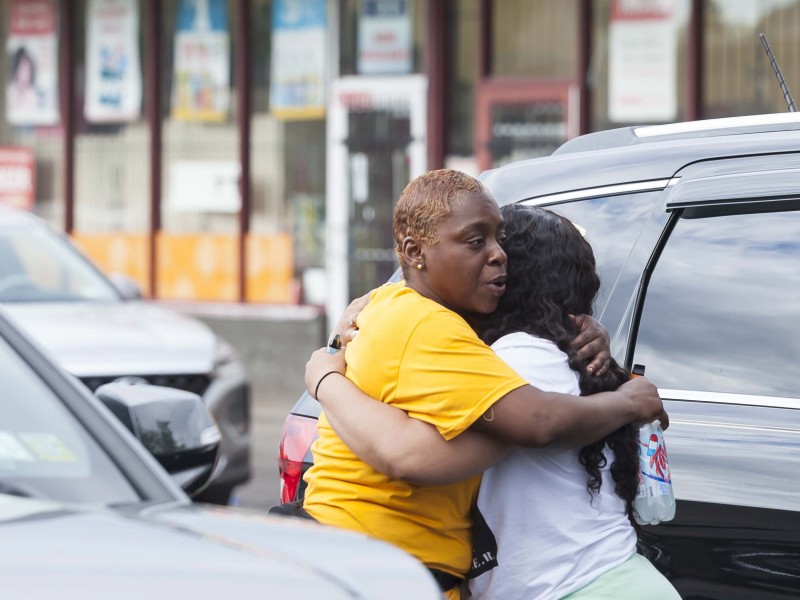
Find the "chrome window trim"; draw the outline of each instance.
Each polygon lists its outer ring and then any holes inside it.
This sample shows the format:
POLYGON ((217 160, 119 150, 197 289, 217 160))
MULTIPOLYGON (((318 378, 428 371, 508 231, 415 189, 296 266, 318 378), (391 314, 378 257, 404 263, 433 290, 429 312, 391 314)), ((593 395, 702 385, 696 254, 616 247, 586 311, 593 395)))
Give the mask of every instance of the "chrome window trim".
MULTIPOLYGON (((678 424, 688 427, 697 427, 705 429, 712 428, 729 430, 733 429, 743 431, 765 431, 786 434, 800 435, 800 431, 795 428, 780 427, 761 425, 753 425, 723 422, 715 422, 679 419, 670 419, 670 426, 678 424)), ((671 431, 668 428, 667 432, 671 431)))
POLYGON ((634 136, 641 138, 647 138, 665 135, 680 134, 700 131, 717 130, 722 130, 730 128, 800 122, 800 112, 795 112, 769 114, 712 119, 657 125, 638 127, 633 128, 634 136))
POLYGON ((718 404, 731 404, 749 406, 775 408, 800 409, 800 399, 796 398, 764 396, 744 394, 668 389, 659 388, 659 395, 666 400, 678 400, 718 404))
POLYGON ((546 195, 532 198, 520 201, 519 204, 527 206, 539 206, 547 204, 586 199, 601 196, 619 195, 636 192, 651 191, 659 191, 676 184, 679 178, 671 178, 605 186, 546 195))

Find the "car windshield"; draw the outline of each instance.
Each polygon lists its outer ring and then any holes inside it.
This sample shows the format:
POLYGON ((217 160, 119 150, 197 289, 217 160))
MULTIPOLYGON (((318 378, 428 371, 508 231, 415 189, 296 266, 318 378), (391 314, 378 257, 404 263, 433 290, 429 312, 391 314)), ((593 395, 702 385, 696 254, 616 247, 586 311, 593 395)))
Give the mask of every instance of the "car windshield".
POLYGON ((45 226, 29 223, 0 225, 0 302, 107 301, 119 300, 119 296, 111 284, 98 272, 66 241, 45 226))
POLYGON ((3 383, 0 395, 0 495, 4 494, 66 502, 117 503, 134 502, 140 499, 130 482, 88 432, 55 394, 18 354, 0 337, 0 379, 3 383))

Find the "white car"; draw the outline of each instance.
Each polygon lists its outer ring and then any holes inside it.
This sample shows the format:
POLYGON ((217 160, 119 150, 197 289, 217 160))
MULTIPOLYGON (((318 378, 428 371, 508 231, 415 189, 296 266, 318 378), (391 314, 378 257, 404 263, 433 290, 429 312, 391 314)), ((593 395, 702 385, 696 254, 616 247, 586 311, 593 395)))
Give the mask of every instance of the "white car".
POLYGON ((367 537, 299 519, 268 516, 252 511, 191 503, 181 488, 193 489, 209 480, 219 447, 219 434, 200 399, 194 394, 157 386, 106 384, 94 396, 35 347, 0 311, 0 577, 2 598, 80 600, 99 598, 121 600, 190 598, 194 600, 296 598, 325 599, 436 600, 442 597, 432 576, 420 562, 393 546, 367 537))
POLYGON ((125 277, 107 278, 79 252, 69 239, 32 214, 19 210, 0 208, 0 303, 21 327, 52 354, 59 363, 94 391, 101 385, 125 377, 144 379, 150 383, 187 390, 200 395, 217 422, 223 436, 222 453, 212 484, 195 500, 227 504, 234 487, 247 481, 250 476, 250 388, 244 368, 229 345, 198 320, 140 300, 139 288, 125 277))

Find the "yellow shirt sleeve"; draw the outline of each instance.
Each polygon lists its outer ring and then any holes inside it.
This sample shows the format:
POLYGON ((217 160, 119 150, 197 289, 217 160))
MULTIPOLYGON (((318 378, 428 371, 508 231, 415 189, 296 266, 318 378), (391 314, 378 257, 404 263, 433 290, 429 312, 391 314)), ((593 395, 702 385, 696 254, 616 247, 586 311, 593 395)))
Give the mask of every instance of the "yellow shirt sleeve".
POLYGON ((412 332, 403 351, 398 376, 396 392, 390 403, 406 411, 410 416, 434 425, 445 439, 452 439, 467 429, 497 401, 508 393, 527 383, 482 341, 462 318, 446 309, 430 313, 420 320, 412 332))

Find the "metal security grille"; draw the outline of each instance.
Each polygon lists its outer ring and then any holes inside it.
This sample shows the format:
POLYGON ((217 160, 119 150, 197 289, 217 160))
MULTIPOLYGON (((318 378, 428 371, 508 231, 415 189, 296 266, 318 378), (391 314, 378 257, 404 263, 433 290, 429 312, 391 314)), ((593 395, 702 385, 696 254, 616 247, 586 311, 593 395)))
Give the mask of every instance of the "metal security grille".
POLYGON ((488 144, 492 158, 492 166, 497 167, 519 160, 549 155, 567 139, 567 127, 564 103, 545 101, 524 103, 498 103, 493 106, 491 112, 491 136, 488 144))

